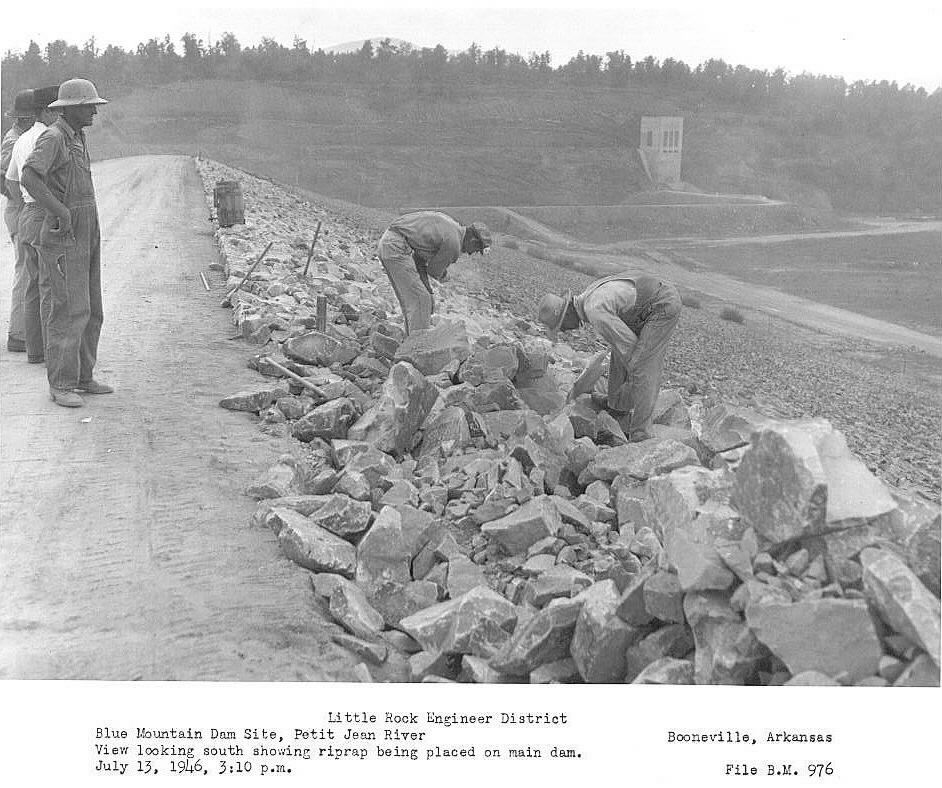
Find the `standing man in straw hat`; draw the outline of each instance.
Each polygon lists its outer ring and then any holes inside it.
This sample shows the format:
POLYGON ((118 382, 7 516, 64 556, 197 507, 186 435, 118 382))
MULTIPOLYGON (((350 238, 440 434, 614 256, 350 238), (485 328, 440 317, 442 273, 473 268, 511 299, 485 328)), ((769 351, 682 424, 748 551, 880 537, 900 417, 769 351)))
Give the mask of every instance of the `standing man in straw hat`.
POLYGON ((14 145, 18 138, 30 129, 34 121, 33 102, 33 90, 27 89, 18 92, 15 97, 13 110, 8 112, 6 116, 15 118, 15 123, 4 135, 0 149, 0 191, 7 199, 4 211, 4 220, 10 237, 16 251, 13 283, 11 291, 11 310, 8 330, 7 349, 12 352, 25 352, 24 319, 23 310, 27 281, 26 272, 17 241, 17 230, 19 214, 23 206, 23 201, 19 189, 9 187, 6 182, 5 173, 10 162, 14 145))
POLYGON ((45 211, 38 237, 40 299, 49 306, 43 309, 47 374, 52 400, 63 407, 80 407, 84 402, 77 392, 107 395, 113 388, 94 379, 93 374, 103 319, 100 268, 100 234, 97 207, 84 129, 92 124, 98 106, 108 102, 99 96, 93 83, 84 79, 70 79, 59 86, 57 99, 49 107, 61 111, 61 117, 40 136, 22 169, 22 185, 45 211))
POLYGON ((21 171, 41 134, 58 119, 58 114, 47 106, 57 99, 58 86, 44 87, 33 90, 35 123, 17 139, 5 174, 8 187, 21 193, 23 206, 18 217, 16 240, 18 261, 22 258, 27 280, 23 302, 23 318, 25 345, 28 363, 42 363, 44 359, 44 342, 40 308, 39 277, 39 260, 36 246, 45 211, 21 185, 21 171))
POLYGON ((466 228, 446 214, 435 211, 417 211, 403 215, 391 224, 379 241, 378 254, 402 309, 405 321, 406 333, 429 328, 434 305, 429 276, 443 282, 448 267, 456 261, 461 253, 471 254, 478 253, 484 254, 491 244, 491 234, 483 223, 476 222, 466 228))
MULTIPOLYGON (((628 272, 596 280, 579 295, 568 294, 565 298, 548 293, 540 304, 538 318, 547 328, 550 338, 555 341, 558 331, 574 329, 585 323, 589 323, 610 347, 608 393, 608 409, 619 419, 631 442, 639 442, 653 437, 651 430, 652 416, 659 389, 667 345, 679 319, 681 307, 680 296, 674 285, 655 276, 628 272)), ((596 355, 574 384, 570 400, 590 391, 603 373, 605 352, 596 355)))

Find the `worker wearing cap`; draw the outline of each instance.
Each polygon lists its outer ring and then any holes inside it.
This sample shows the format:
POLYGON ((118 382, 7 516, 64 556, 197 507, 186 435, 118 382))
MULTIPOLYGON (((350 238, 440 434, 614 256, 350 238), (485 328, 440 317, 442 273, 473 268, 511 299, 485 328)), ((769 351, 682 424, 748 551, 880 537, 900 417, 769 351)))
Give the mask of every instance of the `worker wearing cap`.
MULTIPOLYGON (((679 320, 681 305, 680 297, 674 285, 651 275, 628 272, 599 279, 578 295, 567 294, 565 298, 548 293, 540 304, 538 318, 548 329, 549 336, 555 341, 558 331, 574 329, 587 322, 610 347, 608 394, 608 407, 618 419, 633 443, 653 438, 651 426, 654 406, 657 398, 668 342, 679 320)), ((596 355, 574 384, 570 400, 590 391, 603 373, 605 353, 596 355)))
POLYGON ((38 235, 39 283, 43 310, 47 375, 52 400, 63 407, 80 407, 84 402, 77 392, 104 394, 112 392, 112 386, 94 380, 93 373, 103 318, 100 269, 100 234, 97 208, 84 129, 92 124, 98 105, 108 103, 99 96, 93 83, 84 79, 70 79, 59 86, 57 99, 49 107, 61 111, 61 117, 40 135, 22 170, 22 185, 45 211, 38 235))
POLYGON ((38 236, 46 212, 20 183, 22 169, 38 138, 58 117, 58 113, 48 105, 57 99, 58 87, 52 86, 33 90, 34 124, 16 140, 5 176, 9 188, 20 191, 23 205, 18 218, 16 240, 18 261, 23 261, 27 279, 22 308, 23 314, 25 345, 28 363, 42 363, 44 359, 43 331, 40 310, 38 236))
MULTIPOLYGON (((13 245, 17 249, 16 235, 19 215, 24 204, 19 189, 7 187, 5 176, 15 143, 22 134, 29 130, 34 120, 33 101, 33 90, 27 89, 18 92, 15 97, 13 110, 6 113, 8 117, 16 118, 14 124, 3 137, 0 147, 0 191, 7 199, 4 211, 4 220, 13 245)), ((27 282, 25 268, 17 250, 11 294, 11 310, 8 330, 7 349, 13 352, 24 352, 26 348, 25 344, 23 306, 27 282)))
POLYGON ((491 234, 483 223, 476 222, 466 228, 446 214, 435 211, 416 211, 401 216, 392 223, 380 239, 378 247, 378 255, 403 311, 406 332, 429 328, 434 305, 429 276, 442 282, 446 277, 447 268, 456 261, 461 253, 473 254, 477 252, 482 254, 491 246, 491 234))

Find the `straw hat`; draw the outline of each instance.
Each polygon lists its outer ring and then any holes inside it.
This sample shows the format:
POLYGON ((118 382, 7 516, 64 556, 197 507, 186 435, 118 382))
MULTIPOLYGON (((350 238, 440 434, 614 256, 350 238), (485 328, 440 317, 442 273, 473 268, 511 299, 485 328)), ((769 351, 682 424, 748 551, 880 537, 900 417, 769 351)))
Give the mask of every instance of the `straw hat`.
POLYGON ((568 290, 565 298, 552 293, 546 294, 540 304, 538 312, 538 319, 547 329, 547 334, 551 341, 555 342, 567 310, 568 305, 572 302, 572 292, 568 290))

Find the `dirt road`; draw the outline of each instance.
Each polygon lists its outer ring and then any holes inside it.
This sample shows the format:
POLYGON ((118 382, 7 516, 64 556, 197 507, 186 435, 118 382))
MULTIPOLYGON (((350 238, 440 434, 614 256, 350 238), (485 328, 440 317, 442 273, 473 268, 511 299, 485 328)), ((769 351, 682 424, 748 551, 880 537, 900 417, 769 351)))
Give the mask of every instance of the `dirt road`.
MULTIPOLYGON (((85 408, 66 410, 49 401, 43 367, 27 365, 23 355, 0 351, 0 678, 251 680, 327 679, 348 676, 355 659, 330 643, 305 572, 281 556, 273 534, 247 525, 254 504, 241 493, 286 447, 259 432, 248 416, 219 409, 222 395, 258 383, 258 374, 245 368, 246 347, 226 339, 233 333, 228 311, 219 308, 220 276, 212 294, 204 291, 198 276, 216 256, 201 185, 192 160, 181 157, 144 157, 96 163, 94 173, 102 222, 105 320, 97 375, 116 386, 115 395, 87 398, 85 408)), ((0 331, 6 336, 12 249, 7 239, 3 245, 0 331)))

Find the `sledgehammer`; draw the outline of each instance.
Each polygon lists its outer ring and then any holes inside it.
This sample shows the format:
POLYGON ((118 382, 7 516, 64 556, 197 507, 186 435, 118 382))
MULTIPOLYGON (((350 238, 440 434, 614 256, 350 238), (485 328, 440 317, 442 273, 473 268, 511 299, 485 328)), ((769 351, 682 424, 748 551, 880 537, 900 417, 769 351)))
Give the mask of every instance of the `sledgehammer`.
POLYGON ((255 269, 261 262, 273 244, 272 240, 265 248, 261 254, 251 267, 237 286, 227 293, 221 303, 221 307, 232 307, 232 302, 231 300, 235 293, 241 289, 255 269))

